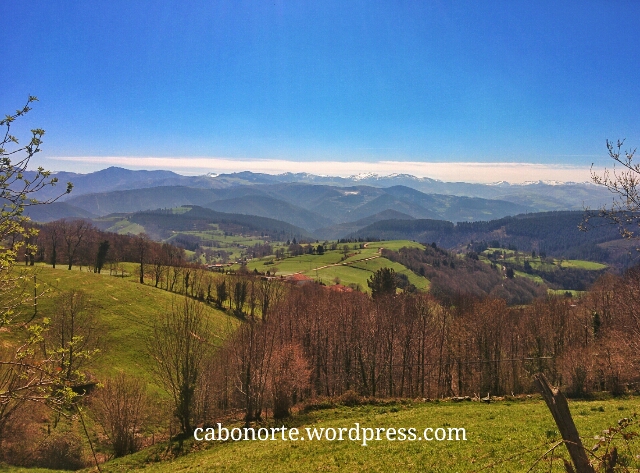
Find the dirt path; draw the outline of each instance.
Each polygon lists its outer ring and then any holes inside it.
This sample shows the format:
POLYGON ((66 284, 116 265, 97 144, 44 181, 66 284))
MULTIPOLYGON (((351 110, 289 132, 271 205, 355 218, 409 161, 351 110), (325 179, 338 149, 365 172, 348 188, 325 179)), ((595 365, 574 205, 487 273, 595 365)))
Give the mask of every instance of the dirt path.
MULTIPOLYGON (((372 242, 366 242, 368 243, 364 243, 363 247, 366 248, 368 248, 368 245, 372 242)), ((384 248, 382 247, 381 247, 378 249, 378 253, 381 253, 384 248)))
MULTIPOLYGON (((324 265, 320 267, 317 267, 312 269, 299 271, 291 274, 291 275, 302 274, 302 273, 316 271, 336 266, 346 266, 361 262, 367 261, 381 257, 381 252, 383 249, 382 247, 378 249, 378 254, 357 260, 346 262, 342 262, 331 264, 324 265)), ((368 243, 364 243, 364 247, 366 247, 368 243)))

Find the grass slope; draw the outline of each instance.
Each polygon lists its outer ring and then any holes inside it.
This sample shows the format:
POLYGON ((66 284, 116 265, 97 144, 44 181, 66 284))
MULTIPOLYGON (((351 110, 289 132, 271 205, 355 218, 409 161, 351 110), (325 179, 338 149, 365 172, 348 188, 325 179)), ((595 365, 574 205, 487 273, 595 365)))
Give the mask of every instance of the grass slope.
MULTIPOLYGON (((150 385, 156 386, 150 371, 152 361, 146 352, 146 340, 150 336, 154 321, 158 315, 170 309, 173 299, 180 303, 180 297, 163 290, 137 283, 133 277, 122 277, 109 276, 108 272, 100 274, 76 270, 69 271, 59 266, 57 269, 43 266, 37 266, 37 281, 50 291, 46 296, 38 299, 38 311, 40 315, 47 316, 55 312, 55 296, 62 291, 71 290, 81 290, 85 292, 92 311, 96 314, 102 330, 101 341, 105 348, 92 364, 89 371, 100 378, 106 375, 112 375, 120 371, 145 379, 150 385)), ((212 307, 204 305, 205 313, 209 318, 213 333, 223 334, 237 323, 235 319, 212 307)))
POLYGON ((247 264, 249 270, 270 271, 276 270, 276 275, 291 275, 297 273, 322 282, 327 285, 333 285, 339 280, 340 284, 345 285, 356 284, 364 291, 369 292, 367 281, 374 272, 384 267, 392 268, 397 273, 406 274, 410 283, 414 284, 419 290, 429 290, 429 281, 425 278, 417 275, 401 264, 393 262, 380 256, 380 249, 384 248, 397 250, 403 247, 412 247, 425 248, 421 244, 406 240, 367 243, 365 248, 354 249, 352 244, 346 245, 350 248, 346 258, 343 250, 341 248, 345 245, 339 245, 340 249, 327 251, 322 255, 304 255, 286 258, 276 262, 272 256, 253 260, 247 264))
MULTIPOLYGON (((488 405, 476 402, 452 403, 448 402, 430 403, 412 402, 373 406, 342 407, 320 411, 294 418, 288 425, 298 427, 304 437, 305 427, 328 428, 352 428, 356 422, 362 427, 406 428, 415 427, 420 435, 426 427, 436 428, 461 427, 466 430, 467 441, 403 441, 373 441, 362 447, 361 442, 320 440, 291 442, 282 440, 202 443, 197 446, 203 450, 180 457, 172 461, 152 463, 157 450, 148 450, 101 466, 103 471, 112 473, 142 469, 149 472, 201 472, 216 471, 244 473, 270 471, 285 473, 316 471, 335 472, 467 472, 487 469, 493 472, 527 471, 560 436, 551 416, 541 398, 525 401, 499 402, 488 405)), ((590 448, 593 436, 637 410, 640 404, 637 398, 600 401, 583 401, 569 402, 579 432, 590 448)), ((557 456, 568 458, 562 446, 556 450, 556 459, 551 470, 548 462, 542 462, 530 471, 536 472, 546 471, 561 472, 565 471, 557 456)), ((637 468, 638 459, 628 459, 637 468)))

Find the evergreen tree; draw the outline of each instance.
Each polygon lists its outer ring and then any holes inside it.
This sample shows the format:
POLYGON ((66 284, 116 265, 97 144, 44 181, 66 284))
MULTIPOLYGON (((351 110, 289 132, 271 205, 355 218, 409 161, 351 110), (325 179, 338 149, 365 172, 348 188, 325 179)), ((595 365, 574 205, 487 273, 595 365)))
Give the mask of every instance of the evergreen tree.
POLYGON ((372 292, 372 297, 375 299, 385 295, 393 295, 396 293, 397 283, 395 272, 392 268, 385 267, 378 270, 370 277, 367 283, 372 292))

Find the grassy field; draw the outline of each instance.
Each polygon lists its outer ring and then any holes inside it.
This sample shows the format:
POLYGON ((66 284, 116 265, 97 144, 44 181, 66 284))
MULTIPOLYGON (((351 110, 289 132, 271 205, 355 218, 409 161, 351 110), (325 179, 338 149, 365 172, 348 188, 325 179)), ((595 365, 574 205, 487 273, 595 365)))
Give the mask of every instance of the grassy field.
POLYGON ((365 272, 366 278, 367 280, 371 275, 371 274, 382 268, 387 267, 392 268, 397 273, 407 275, 410 283, 414 284, 419 290, 427 291, 429 288, 429 281, 425 278, 417 275, 400 263, 393 262, 385 258, 380 257, 375 259, 354 263, 351 267, 365 272))
POLYGON ((564 260, 561 264, 562 267, 571 268, 577 268, 589 270, 599 270, 604 269, 608 266, 600 263, 582 260, 564 260))
POLYGON ((524 277, 532 280, 540 284, 544 284, 545 283, 543 279, 540 276, 526 273, 522 271, 515 270, 513 274, 517 277, 524 277))
POLYGON ((203 247, 208 245, 206 244, 217 243, 231 245, 237 245, 252 246, 256 244, 263 244, 266 240, 265 238, 261 238, 254 236, 233 235, 225 234, 225 232, 219 229, 218 224, 210 224, 211 230, 209 231, 185 231, 180 233, 192 235, 201 238, 203 247))
POLYGON ((371 242, 366 244, 368 249, 376 249, 383 248, 396 251, 404 247, 411 248, 416 248, 425 249, 424 245, 410 240, 394 240, 392 241, 371 242))
MULTIPOLYGON (((487 264, 495 263, 499 265, 504 262, 509 263, 514 269, 515 276, 527 278, 539 284, 546 284, 541 276, 535 274, 531 274, 524 271, 525 260, 527 261, 533 270, 548 272, 558 271, 565 268, 572 268, 590 271, 596 271, 606 269, 606 265, 600 263, 583 260, 566 260, 562 259, 533 257, 528 253, 517 253, 513 250, 494 248, 488 248, 479 255, 479 259, 487 264), (495 260, 489 258, 495 251, 501 252, 504 257, 499 257, 495 260), (521 268, 519 270, 514 268, 521 268)), ((555 290, 549 289, 549 293, 556 294, 564 294, 567 290, 555 290)), ((578 294, 580 291, 571 290, 570 292, 578 294)))
POLYGON ((489 248, 482 252, 483 261, 490 262, 489 255, 496 251, 504 253, 504 259, 498 258, 496 262, 504 261, 521 266, 524 265, 524 261, 528 261, 532 268, 536 270, 551 271, 561 268, 576 268, 588 270, 600 270, 608 267, 604 264, 583 260, 569 260, 550 258, 541 258, 538 256, 532 257, 530 253, 519 252, 517 257, 515 251, 506 249, 496 248, 489 248))
POLYGON ((548 293, 551 294, 556 295, 565 296, 568 294, 566 293, 571 294, 571 297, 581 297, 587 291, 567 290, 558 289, 556 290, 552 289, 548 289, 548 293))
MULTIPOLYGON (((159 315, 171 309, 172 303, 181 304, 181 297, 151 286, 138 284, 136 276, 110 276, 107 269, 101 275, 74 267, 70 272, 63 264, 56 269, 43 265, 31 267, 18 266, 17 271, 25 271, 29 282, 36 276, 39 290, 47 292, 38 297, 36 320, 46 317, 52 317, 57 311, 58 295, 65 291, 82 291, 85 295, 86 311, 95 316, 95 329, 98 333, 98 352, 82 370, 93 381, 102 382, 108 377, 122 372, 143 381, 146 391, 151 397, 155 409, 163 410, 169 397, 152 373, 154 362, 147 350, 147 344, 152 334, 154 322, 159 315)), ((212 335, 210 342, 215 345, 221 344, 223 338, 238 325, 237 319, 205 304, 196 302, 201 305, 210 325, 212 335)), ((65 416, 56 422, 58 432, 74 432, 81 440, 87 452, 89 446, 80 424, 65 416)), ((161 414, 154 428, 163 434, 164 425, 171 417, 170 407, 166 412, 161 414)), ((88 406, 89 413, 84 417, 95 444, 97 438, 95 432, 100 431, 95 425, 88 406)), ((0 347, 17 343, 11 330, 2 332, 0 347)), ((135 274, 136 265, 132 263, 121 263, 127 275, 135 274)), ((21 311, 24 318, 34 313, 31 303, 21 311)), ((0 471, 51 471, 35 469, 8 469, 0 465, 0 471)), ((36 428, 47 430, 49 422, 44 416, 41 425, 36 428)))
MULTIPOLYGON (((550 413, 541 399, 499 401, 488 405, 477 402, 407 402, 373 406, 337 407, 296 416, 287 423, 287 427, 297 427, 304 437, 307 428, 352 428, 356 423, 365 428, 415 428, 419 437, 427 427, 436 428, 462 427, 466 432, 467 441, 389 441, 383 438, 363 446, 362 441, 310 440, 294 442, 281 440, 229 442, 204 442, 188 446, 194 451, 173 460, 157 462, 157 457, 166 449, 166 445, 155 447, 101 466, 103 472, 121 472, 142 469, 149 472, 258 472, 269 471, 286 473, 315 471, 330 472, 472 472, 481 471, 504 472, 525 472, 560 438, 550 413)), ((587 446, 592 447, 593 437, 607 427, 615 425, 618 419, 629 416, 640 408, 640 400, 635 398, 600 401, 577 401, 569 403, 577 427, 587 446)), ((556 450, 555 459, 551 469, 548 461, 539 463, 531 472, 565 472, 559 457, 568 458, 563 446, 556 450)), ((630 465, 638 467, 638 460, 625 453, 630 465)), ((639 446, 636 441, 635 455, 639 446)))
MULTIPOLYGON (((112 375, 121 370, 146 380, 152 386, 156 385, 149 372, 152 361, 146 352, 146 340, 150 336, 154 320, 161 312, 170 310, 172 302, 179 297, 161 289, 137 283, 134 277, 123 277, 109 276, 108 271, 98 274, 76 269, 69 271, 60 267, 53 269, 47 266, 36 266, 38 284, 49 292, 38 300, 38 312, 41 317, 55 312, 55 296, 62 291, 71 290, 82 290, 86 294, 90 310, 96 314, 102 331, 101 341, 104 348, 92 365, 90 371, 104 375, 112 375)), ((205 304, 204 308, 214 333, 223 334, 237 324, 236 319, 205 304)), ((127 270, 133 271, 133 264, 127 264, 127 270)))
POLYGON ((368 260, 363 259, 351 259, 350 264, 343 264, 325 267, 321 269, 308 271, 303 271, 300 273, 309 277, 322 282, 327 285, 331 285, 337 282, 343 285, 348 285, 352 284, 359 285, 364 292, 369 292, 367 282, 374 272, 384 267, 392 268, 397 273, 405 274, 409 277, 409 282, 415 285, 418 289, 426 291, 429 287, 429 282, 426 278, 416 275, 411 271, 402 265, 381 257, 368 260))
MULTIPOLYGON (((238 260, 245 255, 246 249, 257 244, 262 245, 268 240, 259 236, 230 235, 219 229, 218 224, 210 224, 210 230, 204 231, 184 231, 175 235, 189 235, 197 237, 201 239, 200 248, 212 250, 215 254, 221 250, 226 251, 228 259, 215 258, 208 262, 233 261, 238 260)), ((199 263, 208 263, 203 258, 199 263)), ((166 241, 171 242, 172 238, 170 238, 166 241)))
POLYGON ((425 278, 417 275, 402 265, 381 257, 380 252, 381 248, 397 250, 403 247, 415 247, 424 248, 423 245, 406 240, 367 243, 363 249, 357 244, 357 249, 353 249, 353 244, 348 244, 349 249, 347 253, 341 248, 345 245, 340 245, 338 250, 328 250, 322 255, 303 255, 291 257, 276 261, 272 256, 252 260, 248 262, 247 266, 250 271, 256 269, 261 272, 270 271, 282 275, 300 274, 322 282, 327 285, 332 285, 338 282, 343 285, 358 285, 364 292, 369 292, 367 281, 375 271, 384 267, 392 268, 397 273, 406 274, 410 283, 414 284, 419 290, 429 290, 429 281, 425 278))
POLYGON ((276 269, 278 274, 287 275, 304 271, 309 271, 315 268, 331 264, 336 264, 340 262, 342 255, 339 251, 327 251, 322 255, 302 255, 293 257, 289 257, 281 260, 275 261, 273 256, 269 256, 264 258, 257 258, 249 261, 247 265, 249 270, 257 269, 262 272, 276 269), (273 265, 266 265, 263 263, 273 261, 273 265))
POLYGON ((132 222, 126 217, 121 214, 119 215, 114 215, 97 218, 96 221, 107 227, 107 231, 108 231, 120 234, 139 234, 145 232, 145 228, 141 225, 132 222))

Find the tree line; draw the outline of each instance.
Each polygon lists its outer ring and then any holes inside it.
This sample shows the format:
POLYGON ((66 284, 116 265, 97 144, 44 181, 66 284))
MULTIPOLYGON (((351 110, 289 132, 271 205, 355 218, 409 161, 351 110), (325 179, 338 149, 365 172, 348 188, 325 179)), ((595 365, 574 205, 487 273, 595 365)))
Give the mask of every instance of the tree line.
MULTIPOLYGON (((32 252, 27 248, 24 252, 24 263, 32 265, 36 262, 48 263, 54 268, 60 264, 70 270, 75 266, 99 273, 106 268, 114 273, 122 262, 134 262, 148 265, 161 256, 169 264, 180 264, 186 261, 184 249, 173 245, 159 243, 151 240, 146 234, 134 235, 123 235, 100 230, 87 220, 77 219, 70 220, 62 219, 50 223, 29 225, 37 232, 26 239, 35 248, 32 252)), ((22 238, 16 236, 16 242, 22 238)))
MULTIPOLYGON (((225 399, 235 399, 235 406, 243 405, 249 420, 255 418, 260 406, 268 406, 279 412, 301 398, 340 397, 351 390, 364 397, 388 397, 433 398, 459 396, 519 394, 532 392, 531 375, 541 371, 556 385, 565 386, 571 393, 580 394, 596 390, 623 391, 638 382, 638 340, 640 319, 632 307, 639 297, 640 270, 621 278, 607 277, 580 301, 558 296, 539 299, 525 307, 510 308, 503 299, 460 296, 454 305, 445 305, 424 294, 383 295, 373 299, 362 293, 338 293, 313 285, 290 288, 275 306, 268 320, 246 324, 233 335, 222 351, 222 366, 242 388, 234 391, 235 382, 221 383, 219 397, 225 399), (273 359, 280 360, 284 353, 294 354, 297 365, 306 367, 306 382, 288 388, 286 402, 262 367, 273 359), (242 351, 248 347, 254 347, 253 357, 242 351)), ((276 367, 270 373, 287 372, 286 368, 276 367)))

